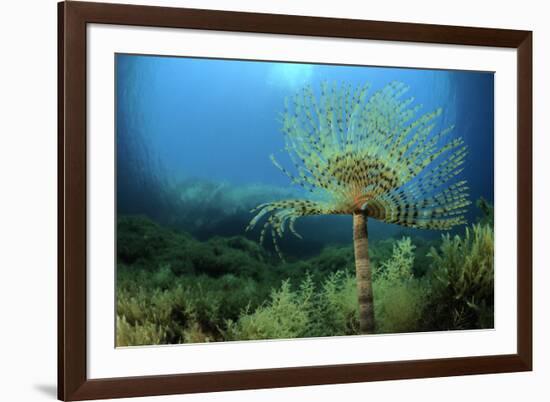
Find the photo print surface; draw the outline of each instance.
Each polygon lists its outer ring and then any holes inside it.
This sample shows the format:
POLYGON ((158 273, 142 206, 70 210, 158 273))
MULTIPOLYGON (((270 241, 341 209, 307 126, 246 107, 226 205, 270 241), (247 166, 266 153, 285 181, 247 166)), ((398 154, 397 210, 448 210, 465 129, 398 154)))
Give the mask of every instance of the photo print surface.
POLYGON ((492 72, 458 71, 116 54, 116 64, 116 346, 130 346, 239 341, 483 329, 494 328, 494 246, 493 215, 494 193, 494 76, 492 72))

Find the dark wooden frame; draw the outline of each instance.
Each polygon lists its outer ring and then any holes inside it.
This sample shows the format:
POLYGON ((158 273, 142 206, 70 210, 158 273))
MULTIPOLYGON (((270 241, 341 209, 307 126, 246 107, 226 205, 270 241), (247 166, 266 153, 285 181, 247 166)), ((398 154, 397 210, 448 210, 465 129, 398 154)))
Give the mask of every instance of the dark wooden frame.
POLYGON ((526 371, 532 370, 532 32, 526 31, 370 21, 264 14, 95 3, 71 2, 58 3, 58 286, 58 397, 62 400, 75 400, 295 386, 491 373, 526 371), (517 286, 518 306, 517 354, 504 355, 357 364, 219 372, 105 379, 88 379, 86 372, 86 191, 86 26, 93 23, 300 35, 499 47, 517 49, 518 173, 518 244, 517 286))

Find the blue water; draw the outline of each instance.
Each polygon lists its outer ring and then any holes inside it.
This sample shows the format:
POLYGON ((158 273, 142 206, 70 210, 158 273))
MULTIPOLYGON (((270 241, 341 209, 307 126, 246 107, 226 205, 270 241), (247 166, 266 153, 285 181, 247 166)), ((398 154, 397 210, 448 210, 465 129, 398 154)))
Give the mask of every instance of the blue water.
MULTIPOLYGON (((492 72, 478 72, 303 64, 128 55, 118 54, 116 58, 116 101, 119 213, 148 213, 141 199, 152 195, 131 187, 140 169, 154 170, 157 178, 172 183, 191 178, 225 183, 237 187, 257 183, 288 189, 290 181, 270 162, 269 155, 274 154, 280 158, 283 139, 277 118, 283 107, 284 98, 293 94, 307 84, 317 89, 322 81, 346 82, 355 86, 369 81, 375 91, 394 79, 405 83, 411 88, 405 97, 414 96, 425 113, 441 106, 445 110, 433 132, 453 124, 455 128, 451 135, 463 137, 470 150, 462 177, 469 182, 472 205, 467 218, 473 222, 477 214, 475 200, 481 196, 493 203, 493 186, 494 77, 492 72), (132 153, 142 154, 139 158, 132 153)), ((327 234, 346 233, 352 229, 343 221, 326 218, 327 234)), ((375 224, 370 231, 389 233, 386 224, 375 224)), ((327 241, 335 241, 327 235, 327 241)))

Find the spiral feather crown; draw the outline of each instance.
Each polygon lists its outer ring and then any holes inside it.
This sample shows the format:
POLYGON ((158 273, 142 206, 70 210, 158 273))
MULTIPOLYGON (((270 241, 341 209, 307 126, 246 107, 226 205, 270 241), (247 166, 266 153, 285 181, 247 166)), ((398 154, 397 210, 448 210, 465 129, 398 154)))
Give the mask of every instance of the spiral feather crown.
POLYGON ((276 251, 280 252, 275 238, 283 235, 286 226, 295 235, 299 236, 294 227, 297 218, 312 215, 365 213, 369 217, 390 223, 416 228, 445 230, 465 223, 464 215, 469 204, 467 182, 456 178, 461 173, 467 149, 462 138, 448 138, 453 126, 434 132, 436 120, 442 113, 442 108, 420 115, 421 105, 414 105, 414 97, 403 98, 409 87, 399 82, 393 82, 369 96, 369 84, 354 88, 350 85, 340 85, 325 83, 321 84, 320 95, 316 97, 311 87, 306 87, 285 102, 285 109, 281 116, 286 151, 293 165, 291 169, 285 167, 272 155, 271 160, 293 183, 302 187, 310 193, 311 197, 278 201, 259 205, 251 211, 255 214, 247 229, 251 229, 265 218, 260 237, 261 242, 270 228, 276 251))

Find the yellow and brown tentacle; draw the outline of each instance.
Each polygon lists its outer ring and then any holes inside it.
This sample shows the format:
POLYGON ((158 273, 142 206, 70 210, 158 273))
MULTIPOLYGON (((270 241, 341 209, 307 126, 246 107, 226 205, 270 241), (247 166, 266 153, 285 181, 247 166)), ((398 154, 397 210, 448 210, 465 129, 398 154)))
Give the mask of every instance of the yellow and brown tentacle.
MULTIPOLYGON (((262 242, 269 231, 274 238, 282 236, 287 222, 290 231, 296 234, 293 223, 302 216, 329 214, 351 214, 363 209, 370 217, 390 223, 413 227, 445 230, 465 222, 464 215, 469 204, 467 184, 458 180, 467 152, 463 139, 450 137, 452 126, 433 133, 442 109, 419 115, 421 105, 413 106, 414 98, 400 99, 409 88, 400 82, 393 82, 369 96, 369 84, 353 88, 349 85, 322 84, 318 95, 308 86, 285 102, 285 109, 281 116, 286 151, 294 166, 289 171, 272 156, 273 163, 294 183, 327 201, 319 202, 307 199, 279 201, 258 206, 248 228, 253 228, 260 220, 265 219, 260 237, 262 242)), ((276 251, 280 252, 274 239, 276 251)))
POLYGON ((291 233, 300 238, 302 236, 295 230, 295 222, 299 217, 318 215, 337 214, 338 212, 332 209, 330 204, 301 199, 291 199, 289 200, 283 200, 259 205, 250 212, 256 215, 250 222, 246 229, 247 231, 251 230, 261 221, 266 218, 261 228, 260 237, 260 245, 264 242, 267 232, 271 235, 274 247, 276 251, 282 259, 282 254, 277 243, 277 239, 282 237, 287 226, 291 233))

